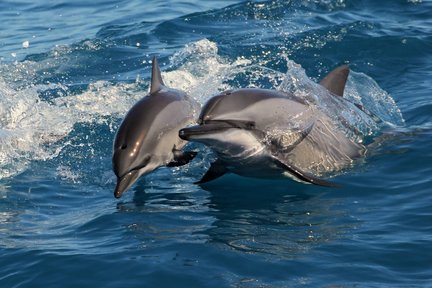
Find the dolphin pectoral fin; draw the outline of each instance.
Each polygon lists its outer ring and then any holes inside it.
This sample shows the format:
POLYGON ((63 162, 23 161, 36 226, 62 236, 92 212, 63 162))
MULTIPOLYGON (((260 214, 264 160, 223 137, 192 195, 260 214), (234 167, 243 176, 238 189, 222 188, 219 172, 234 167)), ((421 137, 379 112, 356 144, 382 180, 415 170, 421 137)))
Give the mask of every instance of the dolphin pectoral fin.
POLYGON ((273 159, 276 165, 285 170, 291 174, 295 177, 302 181, 321 186, 330 187, 337 187, 339 186, 335 184, 330 182, 316 177, 308 173, 304 172, 298 168, 291 164, 286 162, 287 161, 282 161, 275 157, 273 157, 273 159))
POLYGON ((196 184, 202 184, 216 179, 222 176, 229 171, 228 170, 223 164, 222 161, 218 160, 216 160, 216 161, 212 163, 209 169, 199 181, 193 183, 196 184))
POLYGON ((308 136, 314 126, 315 122, 310 122, 300 129, 292 129, 283 133, 277 133, 268 136, 270 141, 269 142, 272 153, 276 155, 281 152, 287 153, 294 149, 298 145, 308 136))
POLYGON ((175 167, 182 166, 190 162, 197 154, 197 152, 191 151, 187 151, 173 150, 174 157, 173 161, 172 161, 165 166, 170 167, 175 167))
POLYGON ((348 66, 347 65, 343 65, 338 67, 333 70, 326 76, 321 80, 319 84, 323 86, 329 90, 329 91, 338 96, 343 96, 344 91, 346 82, 350 71, 348 66))

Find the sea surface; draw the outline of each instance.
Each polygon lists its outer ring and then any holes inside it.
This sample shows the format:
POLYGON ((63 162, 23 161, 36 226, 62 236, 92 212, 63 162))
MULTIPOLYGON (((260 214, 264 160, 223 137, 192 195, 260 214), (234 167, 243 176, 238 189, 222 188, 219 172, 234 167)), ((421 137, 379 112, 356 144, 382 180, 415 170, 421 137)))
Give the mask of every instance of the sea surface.
MULTIPOLYGON (((432 0, 229 1, 169 0, 95 0, 91 1, 3 0, 0 4, 0 232, 0 287, 359 287, 432 287, 432 0), (201 103, 226 88, 255 87, 296 90, 299 94, 312 81, 317 82, 336 66, 347 63, 352 70, 345 95, 374 113, 380 121, 360 121, 345 115, 363 133, 368 155, 348 169, 329 176, 340 188, 328 188, 287 181, 263 180, 227 175, 206 186, 193 185, 207 170, 214 156, 208 148, 193 143, 187 147, 200 153, 189 165, 177 168, 162 168, 144 177, 118 200, 113 197, 115 177, 111 167, 112 143, 119 124, 130 107, 148 92, 152 56, 158 56, 166 85, 184 90, 201 103)), ((347 111, 332 111, 334 115, 347 111)))

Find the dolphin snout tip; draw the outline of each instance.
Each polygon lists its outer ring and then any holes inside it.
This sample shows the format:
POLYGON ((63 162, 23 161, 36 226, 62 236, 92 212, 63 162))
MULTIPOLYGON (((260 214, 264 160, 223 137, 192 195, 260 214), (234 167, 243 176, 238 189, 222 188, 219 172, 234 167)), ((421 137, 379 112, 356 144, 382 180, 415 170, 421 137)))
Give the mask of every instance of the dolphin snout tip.
POLYGON ((120 187, 121 185, 120 184, 121 180, 118 180, 118 182, 114 191, 114 193, 113 193, 115 198, 117 199, 121 198, 125 190, 120 187))
POLYGON ((138 171, 134 170, 129 172, 123 176, 117 178, 117 183, 116 187, 114 191, 114 197, 118 199, 119 198, 133 185, 140 175, 138 171))
POLYGON ((117 199, 121 198, 122 194, 124 193, 119 191, 115 190, 117 191, 114 191, 114 197, 117 199))

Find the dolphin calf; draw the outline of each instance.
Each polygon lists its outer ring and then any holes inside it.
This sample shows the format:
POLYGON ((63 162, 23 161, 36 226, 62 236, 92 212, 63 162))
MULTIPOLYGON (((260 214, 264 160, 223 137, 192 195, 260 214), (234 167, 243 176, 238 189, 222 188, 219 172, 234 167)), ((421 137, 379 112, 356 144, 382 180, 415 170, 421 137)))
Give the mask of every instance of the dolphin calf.
POLYGON ((156 56, 152 63, 152 71, 150 93, 135 104, 126 115, 118 130, 114 141, 112 162, 114 172, 117 177, 117 184, 113 195, 118 198, 141 176, 149 173, 161 166, 180 166, 186 164, 196 156, 196 152, 186 152, 180 151, 187 142, 179 138, 178 133, 179 129, 195 122, 199 104, 184 92, 166 87, 162 79, 156 56))
MULTIPOLYGON (((198 183, 204 183, 215 179, 229 172, 248 177, 273 178, 289 177, 297 181, 326 186, 336 186, 332 183, 317 177, 329 172, 339 170, 350 165, 354 159, 364 154, 365 150, 364 146, 351 140, 341 131, 335 125, 331 118, 315 106, 292 94, 275 90, 250 88, 246 89, 230 90, 213 97, 205 104, 198 119, 198 125, 184 128, 179 131, 180 138, 190 141, 203 143, 212 149, 217 155, 217 160, 211 164, 209 169, 198 183)), ((344 88, 350 69, 344 64, 331 72, 319 83, 336 97, 343 96, 344 88)))

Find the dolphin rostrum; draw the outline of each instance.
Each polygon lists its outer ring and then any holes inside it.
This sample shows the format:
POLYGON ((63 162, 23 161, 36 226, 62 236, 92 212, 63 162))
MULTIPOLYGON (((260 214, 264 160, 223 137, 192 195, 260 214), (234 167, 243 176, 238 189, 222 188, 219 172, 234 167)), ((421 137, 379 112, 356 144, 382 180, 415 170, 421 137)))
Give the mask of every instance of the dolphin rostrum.
POLYGON ((186 164, 196 156, 196 152, 184 152, 180 150, 187 142, 179 138, 178 133, 179 129, 193 123, 200 105, 184 92, 166 87, 162 79, 159 66, 156 57, 153 57, 150 93, 139 101, 131 108, 122 122, 116 135, 113 147, 113 156, 112 160, 114 173, 117 177, 117 184, 113 195, 118 198, 141 176, 149 173, 161 166, 180 166, 186 164))
MULTIPOLYGON (((326 186, 336 186, 331 183, 317 177, 328 172, 337 171, 350 165, 354 159, 362 155, 366 151, 364 146, 351 140, 341 131, 335 125, 329 116, 304 100, 290 93, 275 90, 250 88, 227 91, 211 98, 204 106, 198 119, 198 125, 184 128, 179 131, 180 138, 194 142, 200 142, 211 148, 217 154, 217 160, 211 164, 209 169, 198 183, 204 183, 217 178, 229 172, 248 177, 273 178, 278 178, 287 176, 297 181, 326 186)), ((344 88, 350 69, 345 65, 335 69, 320 82, 333 96, 343 96, 344 88)))

